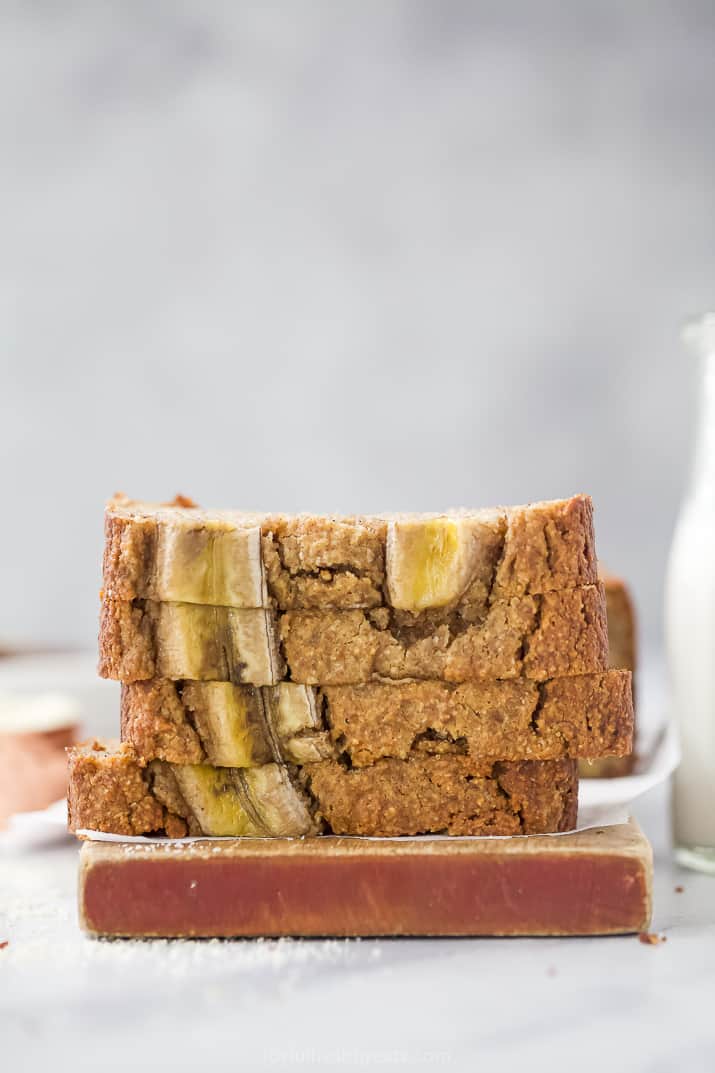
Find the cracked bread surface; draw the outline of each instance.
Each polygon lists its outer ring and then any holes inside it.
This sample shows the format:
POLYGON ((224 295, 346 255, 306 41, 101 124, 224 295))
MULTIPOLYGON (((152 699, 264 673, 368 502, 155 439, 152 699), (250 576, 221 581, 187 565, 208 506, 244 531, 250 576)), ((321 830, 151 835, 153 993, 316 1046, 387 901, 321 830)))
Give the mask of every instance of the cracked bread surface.
MULTIPOLYGON (((282 686, 262 690, 249 686, 226 686, 235 696, 242 741, 246 725, 251 724, 251 748, 246 767, 279 759, 298 763, 308 748, 314 760, 344 753, 353 767, 365 767, 383 758, 406 759, 415 755, 463 754, 476 758, 512 760, 623 756, 631 751, 633 718, 629 671, 613 671, 537 682, 521 679, 453 684, 437 681, 376 682, 346 686, 304 687, 312 696, 307 703, 319 716, 314 726, 298 728, 297 738, 286 737, 277 726, 271 734, 263 733, 262 720, 274 718, 275 702, 272 697, 282 686), (270 739, 277 740, 277 755, 272 752, 270 739)), ((161 759, 177 764, 220 763, 208 729, 213 683, 155 680, 122 685, 121 713, 122 737, 145 759, 161 759)))
POLYGON ((578 779, 575 760, 510 763, 475 760, 462 756, 438 756, 414 758, 407 761, 383 760, 369 768, 352 770, 331 759, 307 766, 298 773, 271 763, 257 770, 259 790, 245 806, 251 814, 261 813, 265 804, 260 793, 265 773, 279 769, 298 797, 309 802, 304 829, 285 830, 278 815, 267 828, 261 815, 247 829, 244 811, 236 819, 230 811, 228 827, 224 800, 236 794, 236 773, 207 766, 185 767, 154 761, 146 765, 130 746, 107 747, 97 742, 69 750, 68 814, 70 831, 93 830, 121 835, 165 834, 174 837, 190 834, 258 835, 315 834, 323 831, 349 835, 394 836, 433 833, 457 835, 500 835, 555 832, 572 829, 576 824, 578 779), (198 771, 211 782, 224 824, 218 831, 204 819, 209 813, 190 805, 181 780, 198 771))
POLYGON ((435 833, 451 835, 497 835, 536 834, 571 830, 576 826, 578 777, 575 760, 509 763, 476 762, 464 756, 438 756, 407 760, 381 760, 369 768, 347 769, 338 763, 327 761, 306 768, 308 785, 318 804, 319 811, 334 834, 386 837, 435 833))
POLYGON ((325 687, 319 693, 324 699, 324 717, 338 749, 347 754, 353 767, 366 767, 383 758, 406 759, 416 754, 462 754, 477 759, 520 761, 619 755, 630 752, 632 735, 632 709, 629 672, 613 671, 597 674, 560 678, 541 683, 523 679, 455 684, 436 681, 418 681, 325 687))
POLYGON ((608 645, 604 594, 601 585, 496 601, 481 621, 471 622, 458 615, 421 614, 416 616, 399 615, 382 608, 372 612, 361 611, 285 612, 279 619, 282 648, 292 680, 306 684, 339 685, 365 682, 375 678, 396 679, 414 678, 453 681, 522 677, 541 680, 561 676, 606 670, 608 645))
POLYGON ((400 550, 434 554, 433 530, 457 534, 460 547, 445 567, 453 582, 435 598, 435 606, 466 607, 476 613, 485 609, 492 600, 578 587, 597 581, 592 504, 589 496, 579 495, 566 499, 514 507, 451 511, 446 514, 351 516, 272 515, 229 511, 202 511, 195 507, 144 503, 118 495, 108 505, 105 516, 104 591, 117 599, 189 600, 246 607, 274 605, 280 610, 376 608, 382 606, 405 607, 399 584, 400 550), (181 562, 198 573, 196 585, 179 584, 184 595, 177 596, 165 568, 170 553, 166 546, 177 533, 181 542, 181 562))

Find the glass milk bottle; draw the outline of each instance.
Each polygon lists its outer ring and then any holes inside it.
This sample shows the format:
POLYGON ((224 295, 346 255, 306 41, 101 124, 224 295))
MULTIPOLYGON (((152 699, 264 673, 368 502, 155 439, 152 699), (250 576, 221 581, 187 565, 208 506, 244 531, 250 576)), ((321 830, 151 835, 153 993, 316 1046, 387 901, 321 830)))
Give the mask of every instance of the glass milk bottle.
POLYGON ((688 490, 680 512, 671 549, 666 586, 665 622, 671 696, 671 711, 679 727, 682 759, 673 784, 673 830, 676 860, 683 865, 715 874, 715 313, 710 313, 684 330, 684 342, 700 357, 700 409, 694 468, 688 490))

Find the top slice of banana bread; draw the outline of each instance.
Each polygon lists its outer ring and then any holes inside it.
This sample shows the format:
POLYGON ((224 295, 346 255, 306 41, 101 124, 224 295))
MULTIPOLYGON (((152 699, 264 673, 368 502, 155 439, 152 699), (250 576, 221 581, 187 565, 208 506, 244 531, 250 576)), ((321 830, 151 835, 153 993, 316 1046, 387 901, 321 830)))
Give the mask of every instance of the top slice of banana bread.
POLYGON ((413 613, 457 606, 474 615, 482 614, 493 600, 558 591, 593 584, 597 579, 592 503, 586 494, 523 506, 454 511, 443 514, 405 514, 362 516, 273 515, 230 511, 203 511, 181 498, 169 505, 142 503, 117 495, 106 507, 103 591, 116 599, 145 599, 247 608, 275 607, 279 610, 368 609, 384 606, 413 613))

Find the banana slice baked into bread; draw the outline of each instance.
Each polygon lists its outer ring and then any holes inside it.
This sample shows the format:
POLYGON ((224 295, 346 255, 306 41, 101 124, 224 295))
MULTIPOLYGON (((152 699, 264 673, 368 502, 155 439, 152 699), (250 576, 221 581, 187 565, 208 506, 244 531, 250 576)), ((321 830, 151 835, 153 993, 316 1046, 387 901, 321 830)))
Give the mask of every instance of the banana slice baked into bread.
POLYGON ((162 833, 174 838, 189 834, 215 836, 304 836, 319 832, 380 837, 433 833, 456 835, 499 835, 556 832, 576 826, 578 777, 576 760, 512 762, 475 760, 463 755, 426 756, 405 760, 382 760, 368 768, 352 769, 336 760, 325 760, 300 768, 273 763, 248 769, 142 761, 130 745, 108 747, 96 742, 69 749, 68 815, 70 831, 93 830, 127 836, 162 833))
POLYGON ((250 608, 273 606, 280 610, 377 608, 383 606, 413 612, 459 605, 478 615, 494 600, 579 587, 597 582, 592 503, 587 495, 516 507, 453 511, 445 514, 406 514, 363 516, 268 515, 233 511, 204 511, 180 497, 171 505, 137 502, 120 495, 109 502, 105 516, 104 592, 120 600, 145 599, 250 608))
POLYGON ((453 754, 504 760, 617 757, 631 752, 633 717, 630 672, 615 670, 595 674, 555 679, 540 683, 524 679, 456 684, 434 681, 373 682, 359 685, 312 687, 289 682, 263 688, 210 682, 155 680, 123 684, 121 698, 121 735, 145 760, 160 759, 179 764, 209 763, 219 766, 252 767, 272 761, 304 764, 343 755, 353 767, 364 767, 386 758, 405 760, 414 756, 453 754))
POLYGON ((241 609, 185 603, 160 603, 149 600, 119 600, 104 593, 100 619, 100 675, 128 682, 159 677, 271 685, 286 677, 303 684, 351 684, 377 679, 423 678, 457 681, 521 677, 542 680, 559 676, 607 670, 608 642, 604 590, 600 584, 573 589, 494 601, 484 616, 466 619, 463 611, 397 612, 384 607, 371 611, 295 611, 276 614, 267 609, 241 609))

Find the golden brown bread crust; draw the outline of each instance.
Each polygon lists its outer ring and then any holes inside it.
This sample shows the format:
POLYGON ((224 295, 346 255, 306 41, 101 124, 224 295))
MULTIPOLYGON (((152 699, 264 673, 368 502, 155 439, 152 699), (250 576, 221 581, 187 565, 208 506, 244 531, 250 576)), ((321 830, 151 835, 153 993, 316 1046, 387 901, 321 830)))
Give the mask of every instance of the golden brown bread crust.
POLYGON ((122 598, 146 597, 152 595, 149 579, 151 575, 156 554, 157 536, 157 523, 152 517, 133 518, 113 513, 111 505, 106 509, 104 522, 103 589, 107 594, 122 598))
POLYGON ((609 666, 635 671, 637 657, 635 609, 628 587, 624 580, 604 571, 602 577, 605 590, 608 624, 609 648, 609 666))
POLYGON ((333 833, 379 837, 432 833, 455 835, 498 835, 533 834, 571 830, 576 826, 578 777, 575 760, 510 763, 477 762, 465 756, 434 756, 406 761, 383 760, 368 768, 349 770, 335 762, 325 761, 305 769, 308 786, 318 803, 318 808, 333 833))
MULTIPOLYGON (((201 525, 260 527, 263 565, 271 600, 280 610, 371 608, 390 605, 386 571, 386 547, 390 516, 242 515, 234 512, 182 510, 172 505, 173 516, 201 525)), ((470 517, 474 530, 472 572, 456 605, 485 609, 492 600, 590 585, 597 580, 592 504, 589 496, 578 495, 569 499, 475 512, 452 512, 449 517, 470 517)), ((166 509, 118 497, 109 503, 105 517, 104 592, 118 599, 162 598, 153 585, 160 529, 166 523, 166 509)))
MULTIPOLYGON (((625 669, 635 672, 637 659, 637 632, 635 610, 632 598, 625 581, 601 568, 599 574, 605 589, 607 613, 609 648, 609 667, 625 669)), ((617 777, 632 773, 636 755, 631 751, 630 755, 619 757, 605 757, 584 761, 580 766, 581 777, 617 777)), ((633 705, 635 713, 635 681, 633 678, 633 705)))
MULTIPOLYGON (((456 684, 437 681, 375 682, 358 685, 327 687, 315 690, 315 703, 337 749, 348 756, 353 767, 364 767, 384 758, 407 759, 415 755, 457 754, 513 761, 626 755, 631 752, 633 718, 629 671, 613 671, 555 679, 540 684, 525 678, 456 684)), ((202 729, 195 716, 195 705, 209 685, 191 682, 188 692, 183 683, 159 679, 123 685, 121 702, 122 736, 145 759, 160 759, 179 764, 207 762, 209 744, 202 740, 202 729)), ((256 687, 234 686, 243 696, 243 710, 253 703, 256 687)), ((266 754, 257 763, 273 759, 266 754)))
POLYGON ((188 709, 183 700, 179 684, 170 680, 157 678, 150 680, 122 684, 120 708, 121 734, 122 741, 132 746, 143 760, 160 759, 179 764, 198 764, 206 760, 206 752, 188 709))
POLYGON ((100 613, 98 674, 102 677, 130 681, 154 678, 157 672, 154 623, 143 602, 120 601, 103 594, 100 613))
POLYGON ((171 837, 182 837, 188 833, 187 823, 182 818, 166 809, 152 794, 150 773, 140 763, 134 750, 129 745, 122 745, 110 751, 99 741, 68 748, 68 826, 71 831, 90 829, 119 835, 166 834, 171 837))
MULTIPOLYGON (((511 763, 474 760, 463 756, 427 756, 404 761, 383 760, 369 768, 349 770, 335 760, 305 766, 299 776, 301 791, 309 794, 317 821, 322 816, 333 832, 354 835, 390 836, 437 832, 452 834, 503 834, 540 833, 573 829, 576 821, 578 779, 575 760, 511 763)), ((69 750, 68 814, 70 831, 89 829, 124 835, 137 835, 165 832, 173 838, 202 830, 176 789, 169 766, 154 762, 147 767, 130 746, 104 750, 99 742, 69 750), (153 796, 154 788, 171 807, 167 808, 153 796), (182 810, 183 819, 171 809, 182 810)))
POLYGON ((566 500, 534 504, 527 508, 517 508, 507 512, 507 529, 490 596, 497 599, 515 595, 535 594, 594 584, 598 580, 592 502, 590 496, 578 495, 566 500))
POLYGON ((280 616, 280 638, 292 680, 306 684, 337 685, 365 682, 375 678, 393 679, 420 678, 453 681, 521 677, 543 680, 559 676, 597 672, 607 668, 607 630, 603 587, 589 586, 578 589, 495 601, 482 621, 470 623, 457 614, 422 613, 416 617, 382 608, 372 612, 361 611, 288 612, 280 616))

